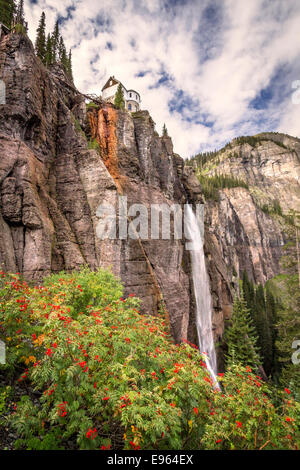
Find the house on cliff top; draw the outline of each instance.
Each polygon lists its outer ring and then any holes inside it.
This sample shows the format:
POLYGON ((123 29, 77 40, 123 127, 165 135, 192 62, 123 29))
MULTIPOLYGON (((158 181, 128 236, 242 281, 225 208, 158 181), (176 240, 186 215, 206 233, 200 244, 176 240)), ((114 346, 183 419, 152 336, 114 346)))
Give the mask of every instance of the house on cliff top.
POLYGON ((115 97, 119 84, 121 84, 124 96, 125 105, 125 109, 131 112, 135 112, 140 110, 140 106, 141 100, 139 93, 136 91, 131 89, 127 90, 120 81, 113 76, 111 76, 107 81, 102 89, 102 99, 111 103, 114 103, 115 97))

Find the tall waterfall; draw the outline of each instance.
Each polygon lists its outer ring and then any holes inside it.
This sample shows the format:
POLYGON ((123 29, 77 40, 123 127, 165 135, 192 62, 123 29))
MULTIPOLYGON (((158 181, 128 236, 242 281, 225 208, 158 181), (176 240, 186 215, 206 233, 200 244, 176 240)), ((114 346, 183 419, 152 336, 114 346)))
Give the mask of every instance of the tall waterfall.
POLYGON ((200 353, 206 353, 204 355, 207 368, 215 384, 219 388, 216 377, 217 371, 216 356, 212 331, 212 301, 209 284, 209 280, 206 268, 203 244, 204 242, 202 237, 197 219, 190 205, 185 205, 185 237, 190 240, 190 249, 192 265, 192 269, 193 285, 196 304, 196 324, 200 353))

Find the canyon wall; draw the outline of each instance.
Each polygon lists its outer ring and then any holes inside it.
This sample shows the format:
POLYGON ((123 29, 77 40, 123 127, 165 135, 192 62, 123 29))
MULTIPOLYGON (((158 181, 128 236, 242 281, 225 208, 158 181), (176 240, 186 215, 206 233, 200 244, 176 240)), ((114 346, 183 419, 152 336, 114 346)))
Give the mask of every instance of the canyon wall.
MULTIPOLYGON (((163 204, 167 205, 204 202, 200 184, 194 173, 174 151, 170 137, 160 137, 155 130, 155 125, 147 110, 130 114, 100 100, 93 104, 86 105, 84 96, 79 93, 58 65, 47 70, 35 56, 32 44, 26 36, 13 34, 2 38, 0 45, 0 77, 6 84, 6 105, 0 105, 0 265, 3 270, 22 273, 26 279, 40 282, 45 275, 62 270, 71 271, 85 264, 92 268, 109 267, 124 283, 126 295, 133 293, 142 298, 142 312, 153 314, 164 311, 175 341, 189 340, 195 342, 194 302, 191 275, 190 254, 185 248, 184 240, 123 239, 101 240, 97 235, 99 220, 98 206, 111 205, 119 216, 119 196, 126 196, 128 207, 141 203, 150 210, 151 204, 163 204)), ((240 273, 245 269, 257 280, 264 281, 278 271, 278 261, 287 235, 274 219, 260 209, 249 191, 241 187, 223 191, 217 204, 207 200, 206 209, 205 250, 214 304, 213 330, 216 341, 222 337, 225 319, 230 317, 233 291, 236 287, 232 266, 240 273)), ((240 173, 247 167, 239 161, 233 171, 240 173)), ((260 178, 258 169, 253 178, 260 178)), ((102 84, 95 84, 95 89, 99 89, 102 84)))

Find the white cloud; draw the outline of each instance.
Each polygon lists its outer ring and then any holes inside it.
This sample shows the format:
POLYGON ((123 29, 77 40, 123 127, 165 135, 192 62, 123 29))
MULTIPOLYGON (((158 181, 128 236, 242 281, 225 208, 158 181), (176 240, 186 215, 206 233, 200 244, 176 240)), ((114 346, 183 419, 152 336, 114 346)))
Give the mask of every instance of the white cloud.
POLYGON ((142 96, 142 107, 149 110, 160 132, 164 121, 173 140, 175 151, 186 157, 200 150, 216 148, 237 135, 255 133, 265 130, 279 130, 296 135, 300 126, 299 107, 290 104, 291 84, 288 79, 294 71, 294 79, 300 79, 300 47, 299 43, 300 3, 290 0, 253 0, 246 2, 239 0, 225 0, 218 2, 213 0, 170 2, 166 9, 166 0, 101 0, 81 0, 75 1, 41 0, 36 5, 27 0, 26 13, 30 28, 29 33, 33 41, 41 11, 45 9, 48 27, 52 29, 57 15, 69 18, 64 22, 62 31, 67 47, 73 47, 73 65, 75 82, 80 91, 99 93, 108 76, 113 74, 127 86, 138 90, 142 96), (265 101, 265 109, 256 109, 249 103, 271 83, 277 91, 276 100, 265 101), (182 97, 181 107, 172 111, 167 104, 178 96, 182 97), (281 73, 276 83, 272 81, 276 72, 284 67, 290 72, 285 76, 281 73), (163 73, 172 78, 153 89, 163 73), (139 72, 147 72, 143 77, 137 77, 139 72), (204 125, 204 120, 211 123, 209 128, 204 125), (112 51, 106 44, 111 43, 112 51))

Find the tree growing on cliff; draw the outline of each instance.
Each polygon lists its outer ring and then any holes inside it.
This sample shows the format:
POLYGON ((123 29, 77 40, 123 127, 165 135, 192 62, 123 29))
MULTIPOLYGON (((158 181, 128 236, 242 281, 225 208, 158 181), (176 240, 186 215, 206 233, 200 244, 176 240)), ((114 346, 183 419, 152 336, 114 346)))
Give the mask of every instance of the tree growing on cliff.
POLYGON ((124 95, 121 83, 119 83, 117 91, 115 96, 114 105, 119 109, 124 109, 125 106, 124 95))
POLYGON ((67 64, 66 71, 68 75, 71 80, 72 81, 73 81, 73 77, 72 64, 72 53, 71 48, 69 51, 67 64))
POLYGON ((16 8, 15 1, 13 0, 0 0, 0 22, 2 23, 9 28, 11 28, 14 19, 14 15, 16 8))
MULTIPOLYGON (((26 32, 28 30, 28 26, 26 20, 25 22, 24 5, 24 0, 19 0, 19 2, 16 9, 16 13, 15 22, 16 26, 23 26, 23 28, 26 32)), ((20 30, 21 32, 20 28, 18 28, 18 32, 20 30)))
POLYGON ((46 47, 45 62, 46 66, 48 66, 52 64, 53 63, 52 40, 51 36, 49 33, 47 37, 46 47))
POLYGON ((165 123, 164 122, 162 133, 163 137, 168 136, 168 133, 167 128, 165 123))
POLYGON ((58 58, 59 50, 60 34, 59 30, 59 26, 58 19, 55 24, 55 26, 51 36, 52 50, 53 62, 56 62, 58 58))
POLYGON ((46 63, 46 35, 45 31, 46 27, 45 16, 45 12, 42 12, 42 13, 37 31, 37 35, 35 44, 35 48, 36 54, 41 60, 45 65, 46 63))
POLYGON ((255 329, 242 292, 240 296, 234 299, 233 308, 233 312, 231 320, 231 326, 225 331, 225 341, 226 339, 228 349, 226 357, 226 365, 239 364, 250 366, 257 370, 261 363, 260 357, 256 343, 257 341, 255 329))

